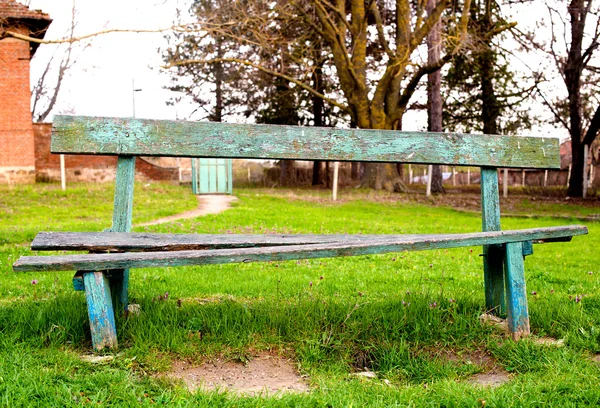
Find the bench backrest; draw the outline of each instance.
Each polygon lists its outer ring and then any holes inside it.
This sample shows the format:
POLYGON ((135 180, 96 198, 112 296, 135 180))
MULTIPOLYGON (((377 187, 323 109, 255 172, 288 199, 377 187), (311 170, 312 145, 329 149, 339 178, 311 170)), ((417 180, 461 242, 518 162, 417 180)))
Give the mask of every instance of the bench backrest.
POLYGON ((116 182, 112 232, 128 232, 131 228, 135 164, 135 156, 169 156, 222 158, 287 159, 386 162, 481 166, 482 231, 500 231, 500 213, 497 168, 559 168, 560 163, 558 138, 548 138, 447 133, 415 132, 264 125, 171 121, 128 118, 114 118, 55 116, 51 146, 52 153, 114 155, 119 156, 116 182))
POLYGON ((445 133, 326 128, 271 125, 260 125, 152 120, 128 118, 112 118, 55 116, 51 149, 52 153, 139 156, 165 156, 258 159, 285 159, 408 163, 517 168, 559 168, 560 164, 558 139, 533 137, 445 133))

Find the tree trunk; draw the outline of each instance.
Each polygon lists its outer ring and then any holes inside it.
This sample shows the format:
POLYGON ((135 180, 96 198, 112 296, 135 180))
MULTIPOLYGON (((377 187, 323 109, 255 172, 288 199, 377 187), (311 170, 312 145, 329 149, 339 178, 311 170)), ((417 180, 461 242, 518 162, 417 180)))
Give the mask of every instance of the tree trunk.
POLYGON ((351 165, 351 172, 350 176, 351 180, 357 180, 360 178, 359 171, 360 170, 359 167, 361 164, 360 162, 352 162, 351 165))
POLYGON ((294 160, 280 160, 280 167, 281 171, 280 176, 280 185, 283 187, 295 186, 297 182, 296 171, 295 172, 294 160))
MULTIPOLYGON (((223 113, 223 91, 222 87, 224 78, 223 65, 219 62, 213 65, 213 72, 215 79, 215 108, 211 120, 217 122, 221 122, 223 113)), ((216 43, 217 58, 222 58, 223 55, 222 44, 219 38, 216 43)))
POLYGON ((571 177, 569 181, 568 195, 572 197, 583 197, 583 174, 584 170, 583 155, 583 146, 581 142, 582 133, 581 86, 581 73, 583 66, 582 51, 582 47, 586 16, 586 11, 583 0, 573 0, 570 4, 568 8, 571 20, 571 42, 567 60, 564 71, 564 76, 568 92, 570 134, 571 138, 572 160, 572 164, 571 177))
MULTIPOLYGON (((495 56, 492 50, 491 37, 482 45, 485 47, 484 51, 478 54, 479 64, 481 68, 482 115, 483 134, 498 134, 498 127, 499 107, 493 84, 494 74, 494 68, 495 56)), ((494 27, 491 20, 491 0, 485 0, 485 13, 482 22, 482 32, 490 32, 494 27)))
MULTIPOLYGON (((312 75, 312 80, 314 89, 321 93, 324 93, 322 77, 322 68, 323 62, 320 56, 320 47, 315 50, 317 63, 312 75)), ((323 127, 323 120, 324 100, 321 98, 313 95, 312 99, 313 113, 314 126, 319 127, 323 127)), ((312 185, 314 186, 322 184, 323 182, 321 175, 321 161, 314 161, 313 164, 312 185)))
MULTIPOLYGON (((443 132, 442 119, 441 77, 440 69, 428 75, 428 127, 430 131, 437 132, 443 132)), ((438 62, 440 58, 441 38, 441 21, 437 20, 427 37, 428 53, 428 64, 432 65, 438 62)), ((440 165, 433 165, 431 177, 431 193, 444 193, 442 169, 440 165)), ((427 12, 429 16, 437 3, 436 0, 427 0, 427 12)))

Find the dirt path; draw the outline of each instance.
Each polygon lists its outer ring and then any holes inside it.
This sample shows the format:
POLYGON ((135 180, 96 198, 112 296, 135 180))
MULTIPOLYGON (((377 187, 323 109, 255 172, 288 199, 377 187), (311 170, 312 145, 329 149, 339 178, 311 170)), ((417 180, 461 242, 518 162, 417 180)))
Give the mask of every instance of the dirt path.
POLYGON ((206 215, 219 213, 231 207, 231 202, 232 202, 238 199, 236 197, 228 195, 203 195, 201 196, 197 196, 198 202, 198 208, 191 210, 181 213, 147 222, 134 225, 136 226, 148 226, 162 224, 184 219, 188 219, 206 215))

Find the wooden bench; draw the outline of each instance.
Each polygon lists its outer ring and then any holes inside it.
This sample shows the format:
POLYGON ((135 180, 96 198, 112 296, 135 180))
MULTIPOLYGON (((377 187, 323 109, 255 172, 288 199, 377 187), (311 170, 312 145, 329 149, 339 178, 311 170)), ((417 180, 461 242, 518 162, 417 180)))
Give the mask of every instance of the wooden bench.
POLYGON ((501 315, 506 313, 511 334, 516 339, 530 332, 524 271, 524 256, 533 254, 532 243, 570 240, 572 236, 586 234, 588 230, 582 225, 507 231, 501 231, 497 168, 559 168, 559 140, 552 138, 365 130, 345 130, 328 128, 163 121, 136 119, 57 116, 54 121, 51 149, 53 153, 117 155, 118 159, 112 227, 108 232, 66 233, 40 232, 31 245, 33 250, 74 250, 91 252, 87 254, 50 256, 23 256, 13 265, 14 271, 75 271, 74 284, 76 289, 85 291, 93 345, 96 350, 117 346, 115 311, 127 311, 129 268, 191 265, 346 256, 483 245, 483 270, 486 310, 501 315), (462 234, 406 235, 241 235, 159 234, 131 233, 135 161, 136 156, 162 156, 261 159, 287 159, 437 164, 481 167, 482 232, 462 234))

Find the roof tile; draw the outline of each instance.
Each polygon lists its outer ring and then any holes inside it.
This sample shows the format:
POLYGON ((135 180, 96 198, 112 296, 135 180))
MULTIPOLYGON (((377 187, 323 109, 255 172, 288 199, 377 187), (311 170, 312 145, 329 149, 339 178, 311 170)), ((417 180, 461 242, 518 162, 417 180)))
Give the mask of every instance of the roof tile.
POLYGON ((48 14, 45 13, 40 10, 31 10, 26 6, 13 0, 0 0, 0 18, 23 19, 32 19, 47 20, 51 20, 48 14))

